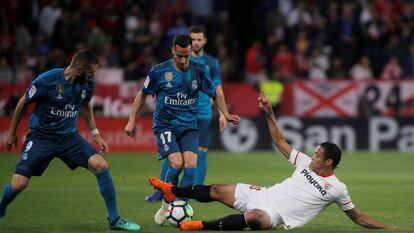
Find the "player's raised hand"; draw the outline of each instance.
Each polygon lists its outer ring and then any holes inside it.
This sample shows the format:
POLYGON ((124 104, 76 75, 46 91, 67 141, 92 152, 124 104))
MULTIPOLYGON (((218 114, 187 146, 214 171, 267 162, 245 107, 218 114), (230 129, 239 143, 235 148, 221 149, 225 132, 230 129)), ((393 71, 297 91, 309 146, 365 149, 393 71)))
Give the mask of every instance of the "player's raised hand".
POLYGON ((7 148, 8 151, 12 151, 13 147, 13 144, 15 149, 17 146, 17 138, 16 134, 9 134, 8 137, 6 144, 7 148))
POLYGON ((127 134, 128 136, 133 137, 136 135, 136 131, 137 131, 135 123, 129 122, 128 122, 124 129, 124 130, 127 134))
POLYGON ((219 119, 219 132, 222 132, 226 127, 227 129, 227 120, 223 114, 220 114, 219 119))
POLYGON ((259 108, 263 110, 266 114, 268 114, 272 112, 272 108, 271 104, 268 99, 266 95, 262 92, 264 91, 260 91, 259 97, 258 98, 258 102, 259 108))

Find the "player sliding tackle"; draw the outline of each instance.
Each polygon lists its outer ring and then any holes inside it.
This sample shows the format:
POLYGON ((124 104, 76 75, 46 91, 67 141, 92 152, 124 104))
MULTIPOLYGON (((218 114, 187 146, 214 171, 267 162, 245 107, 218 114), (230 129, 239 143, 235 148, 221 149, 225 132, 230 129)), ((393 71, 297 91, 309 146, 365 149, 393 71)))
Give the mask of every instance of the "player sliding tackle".
POLYGON ((273 229, 282 224, 285 229, 292 229, 301 227, 312 219, 332 203, 336 203, 347 216, 357 224, 367 228, 388 229, 400 229, 396 226, 388 226, 369 216, 359 211, 352 202, 345 185, 335 176, 334 171, 341 159, 341 149, 332 142, 323 142, 316 148, 312 158, 294 149, 288 144, 279 128, 270 104, 266 96, 262 92, 258 99, 260 107, 264 112, 273 142, 279 150, 289 161, 296 168, 292 176, 282 182, 267 188, 243 183, 222 185, 196 185, 185 187, 179 187, 160 181, 154 177, 150 177, 150 182, 153 187, 162 191, 166 200, 170 202, 177 198, 190 198, 202 202, 218 201, 242 213, 235 214, 211 221, 187 221, 181 223, 180 229, 184 231, 207 230, 242 230, 248 227, 254 230, 264 230, 273 229))

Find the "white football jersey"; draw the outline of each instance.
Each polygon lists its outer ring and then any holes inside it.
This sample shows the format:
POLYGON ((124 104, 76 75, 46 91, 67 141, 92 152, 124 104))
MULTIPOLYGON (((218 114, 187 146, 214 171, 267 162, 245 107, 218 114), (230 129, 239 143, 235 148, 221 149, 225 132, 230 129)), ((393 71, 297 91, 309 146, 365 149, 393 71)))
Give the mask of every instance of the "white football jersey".
POLYGON ((318 175, 310 169, 311 158, 304 154, 293 149, 289 160, 296 168, 292 176, 282 182, 271 187, 267 188, 267 199, 271 200, 269 204, 279 212, 283 220, 286 229, 291 229, 300 227, 312 219, 329 205, 336 202, 342 210, 346 211, 354 208, 345 185, 333 174, 327 177, 323 177, 318 175))

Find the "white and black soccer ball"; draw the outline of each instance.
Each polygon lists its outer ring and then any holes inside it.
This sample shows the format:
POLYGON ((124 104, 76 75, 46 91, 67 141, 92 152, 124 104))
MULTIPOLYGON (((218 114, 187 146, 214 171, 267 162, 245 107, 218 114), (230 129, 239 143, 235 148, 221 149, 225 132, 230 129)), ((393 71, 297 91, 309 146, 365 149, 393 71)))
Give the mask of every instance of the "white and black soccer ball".
POLYGON ((165 211, 165 215, 170 224, 176 227, 178 227, 181 222, 185 220, 190 222, 193 218, 193 213, 194 215, 193 209, 188 203, 188 202, 182 200, 178 200, 173 202, 169 204, 167 209, 165 211))

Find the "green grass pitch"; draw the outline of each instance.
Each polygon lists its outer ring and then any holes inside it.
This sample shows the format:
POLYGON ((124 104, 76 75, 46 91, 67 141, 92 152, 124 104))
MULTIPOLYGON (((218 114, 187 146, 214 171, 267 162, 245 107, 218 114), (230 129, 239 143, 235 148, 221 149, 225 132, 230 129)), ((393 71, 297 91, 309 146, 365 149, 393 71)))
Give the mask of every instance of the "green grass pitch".
MULTIPOLYGON (((108 232, 104 203, 98 191, 95 177, 83 168, 71 172, 60 160, 54 159, 42 177, 34 177, 29 186, 9 207, 6 216, 0 224, 0 233, 59 233, 108 232)), ((345 153, 336 174, 347 186, 354 204, 361 210, 386 223, 403 226, 407 229, 399 232, 414 232, 414 154, 391 151, 378 153, 345 153)), ((111 167, 112 174, 117 190, 118 207, 122 216, 134 220, 143 227, 142 232, 179 232, 168 224, 162 227, 156 225, 152 219, 160 203, 146 203, 143 198, 154 190, 148 185, 148 176, 153 175, 158 176, 160 164, 154 154, 114 154, 106 157, 111 167)), ((281 155, 274 152, 252 152, 244 154, 233 154, 225 152, 210 152, 207 183, 232 183, 241 182, 269 186, 281 181, 291 175, 293 169, 281 155)), ((300 229, 292 232, 377 232, 379 231, 365 229, 354 224, 334 203, 313 220, 300 229)), ((236 212, 218 203, 199 203, 192 201, 196 219, 212 219, 236 212)), ((7 154, 0 154, 0 188, 9 182, 18 156, 7 154)), ((278 231, 284 231, 282 227, 278 231)))

